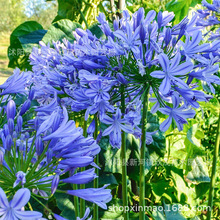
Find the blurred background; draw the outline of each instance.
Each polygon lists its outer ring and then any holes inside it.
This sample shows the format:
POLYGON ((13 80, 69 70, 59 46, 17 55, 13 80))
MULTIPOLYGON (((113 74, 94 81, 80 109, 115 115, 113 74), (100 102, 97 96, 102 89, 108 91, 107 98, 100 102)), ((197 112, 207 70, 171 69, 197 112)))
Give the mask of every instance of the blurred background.
POLYGON ((8 47, 10 43, 10 36, 13 30, 18 26, 24 22, 33 20, 39 22, 43 27, 47 29, 50 25, 56 15, 57 15, 58 3, 57 1, 33 0, 11 0, 3 1, 5 0, 0 0, 0 84, 2 84, 8 77, 12 73, 12 69, 7 67, 9 62, 7 51, 8 51, 8 47))

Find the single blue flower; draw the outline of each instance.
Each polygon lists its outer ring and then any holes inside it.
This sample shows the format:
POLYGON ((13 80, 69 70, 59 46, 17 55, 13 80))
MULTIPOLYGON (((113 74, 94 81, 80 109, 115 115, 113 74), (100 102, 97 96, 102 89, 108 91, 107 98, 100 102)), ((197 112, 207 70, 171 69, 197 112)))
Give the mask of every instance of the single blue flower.
POLYGON ((37 220, 42 217, 42 214, 38 212, 34 211, 22 211, 22 208, 27 204, 30 199, 30 192, 29 190, 25 188, 21 189, 18 190, 11 201, 9 203, 5 194, 1 187, 0 189, 0 215, 1 219, 10 220, 20 220, 20 219, 24 220, 28 220, 32 219, 33 220, 37 220))
POLYGON ((133 128, 129 125, 125 125, 128 124, 128 123, 126 119, 122 118, 121 110, 118 108, 117 107, 116 114, 112 116, 112 118, 106 115, 104 117, 101 121, 106 124, 107 124, 111 125, 106 129, 104 131, 101 135, 105 136, 109 135, 110 143, 113 147, 115 147, 120 148, 121 144, 121 130, 125 131, 127 133, 133 133, 133 128))
POLYGON ((195 115, 195 111, 191 109, 185 109, 183 106, 179 107, 180 100, 177 96, 173 96, 173 108, 167 106, 164 108, 159 108, 159 111, 163 114, 169 115, 168 116, 168 118, 164 121, 162 122, 160 126, 160 130, 164 132, 169 129, 170 126, 173 118, 176 123, 177 127, 179 131, 183 130, 183 124, 187 124, 188 123, 186 119, 189 118, 193 118, 195 115))
POLYGON ((20 182, 22 186, 26 183, 26 174, 22 171, 18 171, 15 176, 16 176, 17 179, 16 180, 13 185, 13 187, 16 187, 20 182))
POLYGON ((86 95, 91 98, 93 98, 95 103, 100 102, 102 100, 108 101, 110 98, 110 97, 109 93, 108 93, 111 88, 111 86, 108 86, 110 85, 104 83, 100 80, 98 81, 97 81, 89 83, 90 88, 85 91, 85 95, 86 95))
POLYGON ((155 78, 164 79, 159 87, 160 92, 165 95, 166 94, 170 91, 171 87, 171 85, 177 85, 183 88, 189 88, 181 78, 178 78, 178 76, 182 77, 184 76, 192 70, 193 66, 193 65, 188 59, 186 62, 179 64, 181 59, 181 57, 180 53, 177 53, 173 59, 169 60, 168 56, 165 54, 160 54, 158 58, 163 71, 160 70, 152 72, 150 75, 155 78))

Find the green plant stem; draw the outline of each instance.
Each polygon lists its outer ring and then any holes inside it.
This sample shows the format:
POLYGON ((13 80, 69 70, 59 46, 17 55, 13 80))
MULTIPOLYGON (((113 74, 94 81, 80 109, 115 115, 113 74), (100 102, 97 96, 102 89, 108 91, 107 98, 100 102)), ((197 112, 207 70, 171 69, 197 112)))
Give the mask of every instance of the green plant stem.
MULTIPOLYGON (((98 206, 96 205, 94 206, 93 215, 93 219, 95 220, 99 220, 99 213, 98 206)), ((98 118, 96 114, 95 117, 95 127, 94 138, 96 141, 98 134, 98 118)), ((95 178, 94 181, 94 188, 98 188, 99 187, 99 183, 98 178, 95 178)), ((98 166, 99 164, 99 154, 95 157, 94 161, 98 166)), ((99 169, 96 168, 96 173, 98 177, 99 174, 99 169)))
MULTIPOLYGON (((127 171, 126 148, 126 135, 124 131, 122 131, 122 139, 121 150, 121 154, 122 172, 122 193, 123 203, 124 211, 128 206, 128 197, 127 180, 127 171)), ((121 87, 121 111, 123 115, 125 112, 125 89, 123 84, 121 87)), ((126 211, 124 213, 124 220, 128 220, 129 219, 129 215, 128 211, 126 211)))
MULTIPOLYGON (((85 201, 84 199, 80 199, 80 217, 82 218, 84 216, 85 212, 85 201)), ((84 120, 83 129, 83 136, 86 137, 87 133, 87 121, 84 120)), ((81 184, 80 187, 80 189, 85 189, 85 184, 81 184)), ((85 171, 85 169, 83 166, 81 169, 81 172, 85 171)))
POLYGON ((142 124, 142 132, 141 141, 140 160, 140 178, 139 182, 140 186, 140 192, 139 205, 141 208, 140 207, 139 218, 141 220, 145 220, 145 213, 144 209, 145 205, 145 162, 146 144, 146 133, 147 117, 148 103, 148 99, 149 87, 145 90, 143 100, 143 105, 142 124))
POLYGON ((217 161, 219 153, 220 137, 220 111, 219 113, 219 117, 217 130, 216 137, 215 147, 214 151, 213 160, 212 169, 211 178, 209 194, 208 205, 207 220, 211 220, 212 209, 213 203, 214 190, 216 177, 217 161))
MULTIPOLYGON (((79 201, 77 196, 74 196, 74 202, 75 212, 75 216, 78 217, 79 215, 79 201)), ((77 184, 73 184, 73 190, 77 190, 78 189, 77 184)))

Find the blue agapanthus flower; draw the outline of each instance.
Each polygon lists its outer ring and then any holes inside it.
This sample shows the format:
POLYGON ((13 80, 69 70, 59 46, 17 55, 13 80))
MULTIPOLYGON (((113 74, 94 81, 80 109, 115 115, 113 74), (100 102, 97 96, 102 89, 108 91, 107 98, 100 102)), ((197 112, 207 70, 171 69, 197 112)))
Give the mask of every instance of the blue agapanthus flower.
POLYGON ((151 76, 156 78, 163 79, 163 80, 160 86, 159 87, 160 92, 165 95, 166 94, 170 91, 171 87, 171 85, 177 85, 180 87, 184 88, 188 88, 188 87, 181 78, 176 77, 179 76, 183 76, 183 77, 192 70, 193 66, 193 64, 188 59, 186 62, 179 64, 181 59, 181 55, 178 52, 172 60, 169 60, 168 56, 165 54, 160 54, 158 58, 163 71, 157 70, 159 71, 155 71, 150 74, 151 76))
POLYGON ((120 148, 121 144, 121 130, 125 131, 127 133, 133 133, 133 130, 131 126, 129 125, 124 124, 127 123, 127 120, 122 118, 121 110, 118 107, 115 114, 115 115, 112 116, 112 118, 106 115, 105 116, 102 120, 103 123, 110 125, 108 128, 103 131, 102 135, 104 136, 109 135, 109 140, 111 145, 114 147, 120 148))
POLYGON ((29 190, 25 188, 21 189, 18 190, 10 202, 8 200, 6 196, 4 191, 0 187, 0 215, 1 219, 8 220, 20 220, 18 219, 27 220, 31 220, 29 219, 37 220, 41 218, 42 216, 43 215, 39 212, 33 211, 24 211, 23 207, 29 202, 30 198, 30 194, 31 194, 29 190))

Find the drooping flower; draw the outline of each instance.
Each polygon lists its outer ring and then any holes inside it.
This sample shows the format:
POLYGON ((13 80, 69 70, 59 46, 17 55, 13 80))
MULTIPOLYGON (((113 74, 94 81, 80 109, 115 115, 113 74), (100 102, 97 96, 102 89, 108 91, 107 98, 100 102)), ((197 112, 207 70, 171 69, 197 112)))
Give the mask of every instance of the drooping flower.
POLYGON ((106 185, 101 188, 91 188, 75 190, 69 190, 68 189, 67 194, 76 196, 83 199, 87 201, 89 201, 96 204, 100 207, 104 209, 108 209, 107 208, 106 202, 107 203, 112 199, 111 190, 109 189, 104 189, 109 185, 106 185))
POLYGON ((26 87, 30 82, 32 76, 31 72, 21 72, 20 74, 20 71, 17 67, 14 71, 14 74, 9 77, 4 84, 0 85, 0 89, 3 89, 3 91, 0 95, 10 94, 13 93, 17 94, 18 93, 25 93, 27 91, 26 88, 26 87))

